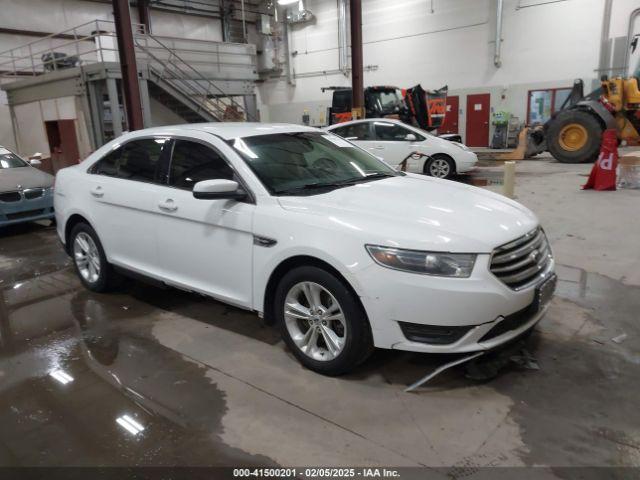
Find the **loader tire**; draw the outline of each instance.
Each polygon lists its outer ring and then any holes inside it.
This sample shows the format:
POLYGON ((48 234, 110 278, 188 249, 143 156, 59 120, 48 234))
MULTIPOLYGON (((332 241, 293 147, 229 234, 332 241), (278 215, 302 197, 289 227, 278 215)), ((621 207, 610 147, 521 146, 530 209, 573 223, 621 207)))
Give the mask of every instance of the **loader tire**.
POLYGON ((580 110, 568 110, 559 113, 551 122, 547 131, 547 147, 550 153, 561 163, 588 163, 596 160, 600 150, 603 128, 596 116, 586 111, 580 110))

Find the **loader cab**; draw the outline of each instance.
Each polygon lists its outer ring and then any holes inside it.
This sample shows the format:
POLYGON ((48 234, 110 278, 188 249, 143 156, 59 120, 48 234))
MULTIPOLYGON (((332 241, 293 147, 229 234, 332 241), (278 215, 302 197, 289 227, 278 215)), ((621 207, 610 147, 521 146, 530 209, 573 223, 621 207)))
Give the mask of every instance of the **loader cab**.
MULTIPOLYGON (((404 120, 406 117, 406 108, 402 94, 399 88, 390 86, 376 86, 365 88, 364 94, 365 104, 365 118, 394 118, 404 120)), ((352 120, 352 110, 353 102, 352 89, 348 88, 337 88, 329 87, 333 89, 333 97, 328 118, 330 124, 341 123, 352 120)))
POLYGON ((390 86, 374 86, 365 89, 365 102, 366 116, 370 118, 383 118, 388 117, 401 118, 404 114, 405 109, 406 109, 401 91, 398 88, 390 86))

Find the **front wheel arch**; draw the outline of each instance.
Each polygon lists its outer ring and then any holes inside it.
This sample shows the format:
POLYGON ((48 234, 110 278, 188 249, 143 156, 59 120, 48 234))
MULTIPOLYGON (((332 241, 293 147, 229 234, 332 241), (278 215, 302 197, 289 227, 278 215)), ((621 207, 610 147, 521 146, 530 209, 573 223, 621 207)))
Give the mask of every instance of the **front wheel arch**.
POLYGON ((276 290, 280 281, 288 271, 294 268, 302 266, 314 266, 322 269, 334 275, 347 287, 354 297, 360 304, 362 310, 366 313, 361 301, 360 297, 350 283, 337 269, 327 262, 316 257, 305 255, 297 255, 283 260, 273 271, 270 276, 265 289, 263 311, 265 324, 272 325, 276 324, 275 311, 275 304, 274 299, 276 290))

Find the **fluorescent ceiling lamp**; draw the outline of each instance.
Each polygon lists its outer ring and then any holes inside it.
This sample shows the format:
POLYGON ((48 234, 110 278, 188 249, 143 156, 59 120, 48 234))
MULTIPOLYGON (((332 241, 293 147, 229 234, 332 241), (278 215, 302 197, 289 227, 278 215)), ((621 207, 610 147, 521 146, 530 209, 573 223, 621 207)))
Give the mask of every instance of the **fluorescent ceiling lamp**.
POLYGON ((278 3, 280 5, 290 5, 298 2, 300 0, 278 0, 277 4, 278 3))
POLYGON ((133 435, 137 435, 144 430, 144 426, 143 426, 138 422, 128 415, 124 415, 117 418, 116 421, 123 428, 133 435))
POLYGON ((57 370, 50 372, 50 376, 54 379, 60 383, 64 385, 69 383, 73 381, 75 379, 65 372, 61 370, 57 370))

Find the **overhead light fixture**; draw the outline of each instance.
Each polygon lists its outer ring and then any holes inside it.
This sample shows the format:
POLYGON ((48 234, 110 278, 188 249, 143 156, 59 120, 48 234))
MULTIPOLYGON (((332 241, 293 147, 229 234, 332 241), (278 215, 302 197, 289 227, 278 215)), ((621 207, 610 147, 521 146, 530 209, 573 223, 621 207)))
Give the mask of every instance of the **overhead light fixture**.
POLYGON ((282 6, 286 5, 290 5, 298 2, 300 0, 278 0, 277 3, 282 6))
POLYGON ((64 385, 68 384, 74 380, 75 379, 65 372, 61 370, 57 370, 50 372, 48 375, 60 383, 64 385))
POLYGON ((133 435, 136 435, 140 433, 144 430, 144 426, 143 426, 138 422, 128 415, 123 415, 115 420, 123 428, 133 435))

